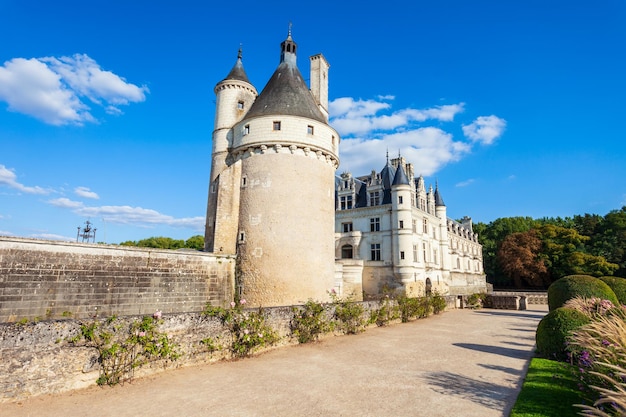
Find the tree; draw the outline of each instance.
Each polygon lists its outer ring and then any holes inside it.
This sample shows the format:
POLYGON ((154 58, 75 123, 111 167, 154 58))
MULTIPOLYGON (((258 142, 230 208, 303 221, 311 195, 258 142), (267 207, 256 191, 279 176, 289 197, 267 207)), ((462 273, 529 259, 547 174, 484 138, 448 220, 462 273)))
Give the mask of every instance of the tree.
POLYGON ((185 248, 200 250, 204 250, 204 237, 201 235, 195 235, 185 241, 185 248))
POLYGON ((516 288, 522 288, 526 286, 533 287, 546 287, 550 282, 549 273, 544 261, 539 254, 542 247, 542 242, 539 238, 535 229, 525 232, 521 232, 509 234, 502 242, 498 250, 497 259, 504 273, 508 275, 513 281, 516 288))

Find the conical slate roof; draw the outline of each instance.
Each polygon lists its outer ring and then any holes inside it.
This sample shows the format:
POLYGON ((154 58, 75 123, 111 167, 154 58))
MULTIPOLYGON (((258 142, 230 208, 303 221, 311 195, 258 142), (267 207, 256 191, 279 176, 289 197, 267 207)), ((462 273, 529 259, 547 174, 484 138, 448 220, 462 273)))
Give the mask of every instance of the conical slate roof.
POLYGON ((408 178, 402 166, 403 165, 399 165, 394 177, 392 185, 409 185, 410 183, 408 178))
POLYGON ((241 47, 238 52, 238 58, 235 64, 229 73, 223 81, 228 80, 237 80, 246 82, 250 83, 246 73, 243 67, 242 58, 242 52, 241 47))
POLYGON ((305 82, 296 64, 296 45, 289 34, 288 38, 281 44, 281 62, 268 82, 247 113, 245 119, 259 116, 272 115, 287 115, 304 117, 327 123, 326 119, 318 107, 305 82))
POLYGON ((438 188, 438 184, 437 183, 434 194, 435 202, 435 206, 445 206, 445 204, 439 192, 438 188))

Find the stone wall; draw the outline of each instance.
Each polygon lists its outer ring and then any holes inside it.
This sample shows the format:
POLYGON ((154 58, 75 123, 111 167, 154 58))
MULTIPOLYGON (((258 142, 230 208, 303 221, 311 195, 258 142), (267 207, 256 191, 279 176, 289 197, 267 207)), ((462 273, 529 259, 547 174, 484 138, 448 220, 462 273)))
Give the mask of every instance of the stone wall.
MULTIPOLYGON (((32 322, 23 324, 13 323, 0 324, 0 403, 17 401, 24 398, 45 394, 60 393, 95 385, 100 372, 97 350, 82 343, 72 341, 81 331, 81 325, 89 325, 97 321, 102 327, 107 318, 78 320, 73 319, 32 322)), ((230 333, 217 318, 198 313, 180 313, 176 314, 163 314, 158 327, 159 332, 166 334, 180 356, 176 361, 161 361, 135 370, 135 377, 143 376, 173 368, 217 361, 229 357, 230 333), (220 349, 211 352, 205 341, 209 339, 220 349)), ((263 310, 267 322, 277 333, 281 340, 272 348, 298 343, 292 334, 291 325, 294 314, 291 306, 267 308, 263 310)), ((128 316, 115 319, 114 326, 126 332, 131 323, 141 320, 143 316, 128 316)), ((381 307, 378 301, 360 302, 364 309, 363 320, 369 320, 371 312, 381 307)), ((326 313, 328 321, 333 317, 334 304, 326 304, 326 313)), ((454 309, 455 297, 446 297, 448 309, 454 309)), ((324 337, 331 337, 335 334, 331 333, 324 337)), ((391 324, 400 322, 396 320, 391 324)))
POLYGON ((223 256, 197 251, 176 251, 94 244, 84 244, 16 238, 0 237, 0 322, 10 322, 68 317, 79 318, 119 315, 151 314, 158 309, 166 313, 201 311, 207 302, 216 305, 224 305, 232 299, 234 281, 235 257, 223 256))

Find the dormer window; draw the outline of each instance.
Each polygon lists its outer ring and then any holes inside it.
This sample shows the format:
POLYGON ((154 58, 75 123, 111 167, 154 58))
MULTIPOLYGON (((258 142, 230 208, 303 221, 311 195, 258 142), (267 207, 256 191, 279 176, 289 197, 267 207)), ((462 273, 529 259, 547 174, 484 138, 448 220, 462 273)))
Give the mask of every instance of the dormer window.
POLYGON ((273 129, 274 131, 278 131, 281 130, 281 122, 279 121, 274 121, 273 124, 273 129))

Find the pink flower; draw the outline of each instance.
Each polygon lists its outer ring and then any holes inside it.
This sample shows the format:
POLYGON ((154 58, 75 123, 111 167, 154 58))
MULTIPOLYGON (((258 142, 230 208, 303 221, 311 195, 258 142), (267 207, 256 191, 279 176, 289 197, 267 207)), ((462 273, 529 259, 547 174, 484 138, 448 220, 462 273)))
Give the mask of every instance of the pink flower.
POLYGON ((241 306, 242 305, 246 304, 246 300, 245 299, 241 299, 240 302, 241 306))
POLYGON ((235 303, 234 301, 230 303, 231 308, 234 308, 236 304, 235 303))
POLYGON ((146 336, 146 332, 144 331, 142 331, 138 333, 139 338, 140 337, 144 337, 146 336))
POLYGON ((249 334, 249 330, 247 329, 245 329, 244 332, 244 334, 248 335, 249 334))
POLYGON ((153 315, 153 318, 158 319, 160 319, 162 317, 162 313, 161 310, 157 310, 153 315))

